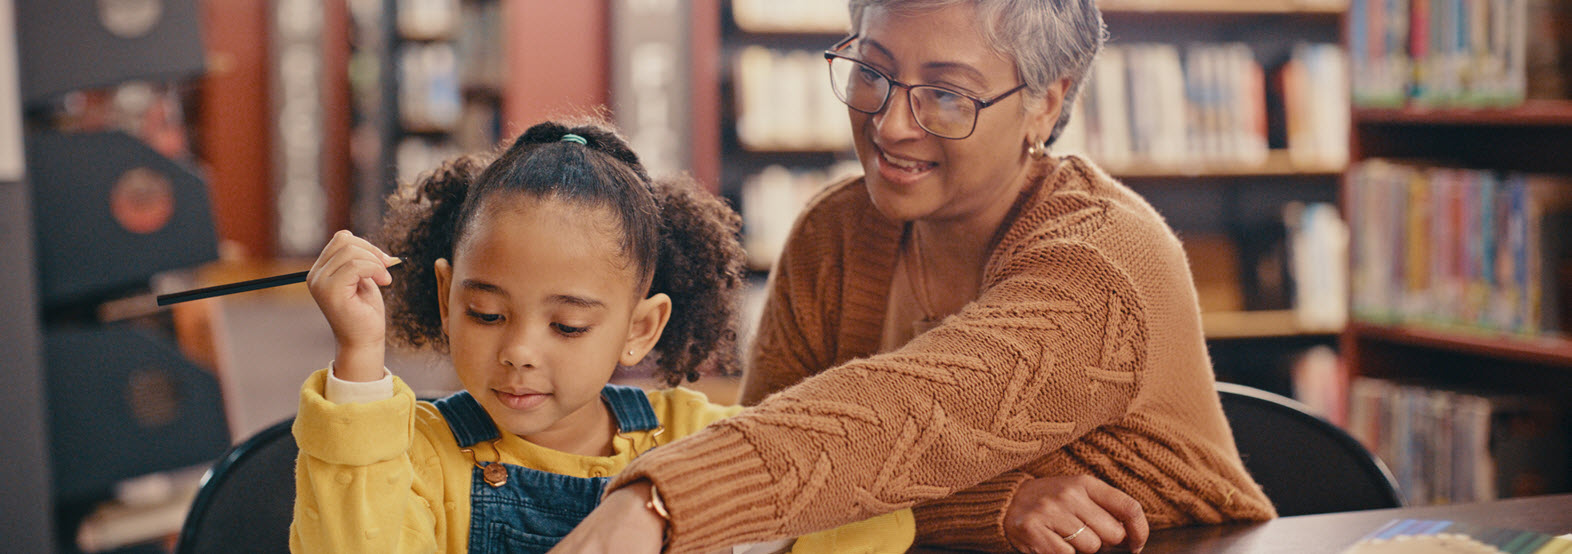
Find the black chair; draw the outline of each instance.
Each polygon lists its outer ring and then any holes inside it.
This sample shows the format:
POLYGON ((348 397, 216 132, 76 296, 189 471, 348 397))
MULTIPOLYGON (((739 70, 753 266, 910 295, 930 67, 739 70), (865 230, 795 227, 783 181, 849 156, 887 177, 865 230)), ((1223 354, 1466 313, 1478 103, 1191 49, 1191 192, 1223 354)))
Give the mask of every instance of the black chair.
POLYGON ((291 432, 293 417, 264 429, 242 443, 231 448, 206 475, 183 526, 177 542, 176 554, 235 553, 289 553, 288 530, 293 516, 295 465, 298 449, 291 432))
POLYGON ((1281 516, 1402 507, 1403 500, 1393 476, 1382 462, 1342 429, 1312 414, 1301 404, 1288 398, 1242 385, 1218 382, 1217 387, 1225 414, 1246 468, 1263 488, 1281 516))

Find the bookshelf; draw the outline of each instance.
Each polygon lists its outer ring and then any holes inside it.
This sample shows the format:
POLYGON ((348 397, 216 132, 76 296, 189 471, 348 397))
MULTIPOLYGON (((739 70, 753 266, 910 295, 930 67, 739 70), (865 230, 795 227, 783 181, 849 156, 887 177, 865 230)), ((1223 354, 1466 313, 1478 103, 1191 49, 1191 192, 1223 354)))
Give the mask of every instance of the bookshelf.
POLYGON ((1456 492, 1482 486, 1494 497, 1566 492, 1572 482, 1572 427, 1566 407, 1572 399, 1572 342, 1565 333, 1566 294, 1572 279, 1556 222, 1568 212, 1562 198, 1572 197, 1572 162, 1560 146, 1572 141, 1572 104, 1564 90, 1545 95, 1543 85, 1560 77, 1535 71, 1535 48, 1565 51, 1569 37, 1542 34, 1532 16, 1535 3, 1512 0, 1472 6, 1460 14, 1452 2, 1413 3, 1430 11, 1398 14, 1408 26, 1379 26, 1381 3, 1355 0, 1348 19, 1355 103, 1351 116, 1352 164, 1342 184, 1342 204, 1352 223, 1352 320, 1339 337, 1343 362, 1351 378, 1349 430, 1388 461, 1414 504, 1454 502, 1456 492), (1472 41, 1435 41, 1484 18, 1506 13, 1500 35, 1469 35, 1472 41), (1460 51, 1487 61, 1446 70, 1449 57, 1460 51), (1482 466, 1474 481, 1458 481, 1464 469, 1482 466), (1485 431, 1488 441, 1464 436, 1469 428, 1485 431), (1472 79, 1460 79, 1446 71, 1474 71, 1472 79), (1403 229, 1380 221, 1401 220, 1403 229))
POLYGON ((1268 151, 1267 157, 1261 163, 1186 163, 1174 164, 1136 163, 1102 166, 1112 176, 1122 179, 1194 178, 1241 177, 1302 177, 1326 180, 1334 179, 1342 173, 1344 166, 1333 164, 1296 164, 1281 150, 1268 151))
POLYGON ((1349 334, 1371 342, 1381 342, 1489 358, 1529 363, 1561 370, 1572 370, 1572 341, 1555 337, 1526 337, 1472 330, 1447 330, 1372 324, 1357 322, 1349 325, 1349 334))
POLYGON ((499 140, 506 71, 503 6, 498 0, 362 0, 350 3, 350 23, 353 46, 346 69, 350 77, 350 155, 356 200, 352 210, 353 227, 364 232, 379 226, 384 198, 400 182, 407 182, 456 154, 488 149, 499 140))
MULTIPOLYGON (((1256 150, 1241 155, 1206 147, 1196 156, 1193 140, 1185 155, 1156 155, 1098 149, 1095 131, 1084 130, 1088 156, 1148 200, 1168 220, 1188 249, 1202 299, 1203 328, 1218 379, 1293 395, 1292 370, 1311 349, 1336 347, 1341 325, 1304 324, 1296 314, 1285 217, 1289 205, 1335 203, 1347 145, 1335 127, 1321 131, 1331 137, 1330 147, 1306 156, 1302 140, 1290 136, 1283 75, 1291 59, 1303 64, 1296 46, 1306 43, 1336 46, 1340 41, 1340 23, 1347 2, 1195 0, 1164 2, 1144 0, 1104 0, 1099 3, 1110 33, 1109 50, 1130 60, 1151 46, 1176 48, 1187 86, 1193 80, 1197 46, 1223 51, 1224 60, 1240 49, 1249 53, 1233 63, 1259 67, 1262 84, 1244 89, 1261 101, 1265 119, 1254 124, 1256 150)), ((1095 110, 1095 84, 1087 84, 1077 109, 1095 110)), ((1346 116, 1346 107, 1329 106, 1331 122, 1346 116)), ((1080 113, 1075 116, 1092 128, 1100 124, 1098 117, 1080 113)), ((1186 105, 1206 104, 1207 100, 1187 96, 1186 105)), ((1185 121, 1190 134, 1197 133, 1195 123, 1185 121)), ((1223 80, 1225 90, 1237 84, 1223 80)), ((1136 105, 1122 111, 1137 114, 1136 105)))
POLYGON ((1329 337, 1337 334, 1340 329, 1323 326, 1307 325, 1298 321, 1293 310, 1255 310, 1253 311, 1215 311, 1202 313, 1202 327, 1208 340, 1229 340, 1262 338, 1315 337, 1329 337))
POLYGON ((1552 99, 1535 99, 1526 101, 1521 105, 1509 108, 1489 108, 1475 109, 1453 108, 1359 108, 1354 111, 1354 118, 1365 125, 1382 125, 1447 126, 1453 125, 1521 127, 1528 126, 1572 126, 1572 100, 1552 99))

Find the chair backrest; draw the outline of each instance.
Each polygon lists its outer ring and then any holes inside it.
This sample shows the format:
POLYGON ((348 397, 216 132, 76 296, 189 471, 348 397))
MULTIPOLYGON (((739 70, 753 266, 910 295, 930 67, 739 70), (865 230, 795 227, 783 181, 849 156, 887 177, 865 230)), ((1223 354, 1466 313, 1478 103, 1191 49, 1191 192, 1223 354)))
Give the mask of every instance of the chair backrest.
POLYGON ((1402 507, 1403 501, 1395 480, 1384 464, 1345 431, 1309 412, 1302 404, 1282 396, 1241 385, 1218 382, 1217 386, 1225 413, 1245 466, 1283 516, 1402 507))
POLYGON ((289 553, 288 531, 293 515, 295 465, 298 449, 291 432, 293 417, 265 429, 230 449, 206 475, 180 533, 176 554, 223 553, 289 553))

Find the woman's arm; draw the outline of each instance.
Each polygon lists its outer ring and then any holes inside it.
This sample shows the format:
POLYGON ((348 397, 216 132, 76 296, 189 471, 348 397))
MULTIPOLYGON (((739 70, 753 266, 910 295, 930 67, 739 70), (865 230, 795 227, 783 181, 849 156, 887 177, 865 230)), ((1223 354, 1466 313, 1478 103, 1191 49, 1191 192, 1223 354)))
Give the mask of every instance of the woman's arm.
POLYGON ((897 352, 852 361, 809 378, 735 417, 691 437, 645 455, 614 481, 612 488, 645 478, 658 487, 672 516, 670 531, 673 550, 696 550, 802 534, 939 498, 1034 460, 1093 428, 1121 416, 1138 389, 1147 351, 1144 313, 1127 275, 1084 243, 1047 241, 1017 254, 976 301, 940 327, 917 338, 897 352))

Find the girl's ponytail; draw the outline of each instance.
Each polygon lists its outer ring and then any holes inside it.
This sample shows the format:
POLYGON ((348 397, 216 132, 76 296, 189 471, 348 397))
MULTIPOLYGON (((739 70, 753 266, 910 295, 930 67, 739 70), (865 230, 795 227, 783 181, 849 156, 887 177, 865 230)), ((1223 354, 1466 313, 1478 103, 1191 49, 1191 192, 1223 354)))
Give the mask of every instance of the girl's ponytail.
POLYGON ((376 241, 391 255, 402 258, 403 262, 392 268, 395 278, 384 295, 388 313, 390 342, 416 349, 428 346, 440 352, 447 352, 447 338, 443 333, 434 263, 438 259, 451 259, 459 214, 469 190, 489 161, 481 156, 461 156, 448 161, 432 172, 424 175, 413 184, 400 186, 399 190, 388 198, 388 212, 376 241))
POLYGON ((689 178, 672 178, 653 181, 651 188, 660 210, 659 252, 650 292, 667 294, 673 301, 673 315, 656 347, 661 354, 657 364, 659 377, 670 385, 696 380, 703 369, 713 369, 714 373, 733 374, 737 367, 736 326, 744 275, 744 252, 737 239, 741 224, 740 216, 716 197, 702 190, 689 178))

